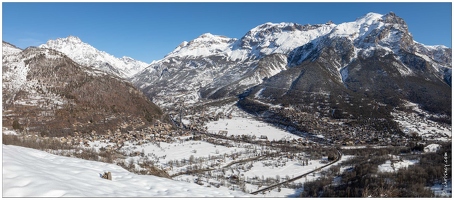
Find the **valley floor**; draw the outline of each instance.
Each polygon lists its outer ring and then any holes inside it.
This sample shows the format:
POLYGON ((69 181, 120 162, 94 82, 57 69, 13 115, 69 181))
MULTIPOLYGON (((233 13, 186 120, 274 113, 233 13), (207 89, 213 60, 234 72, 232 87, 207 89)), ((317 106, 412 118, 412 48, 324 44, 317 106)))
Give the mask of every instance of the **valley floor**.
MULTIPOLYGON (((345 155, 333 165, 322 170, 318 170, 292 182, 255 195, 251 193, 275 184, 283 182, 326 165, 332 161, 328 159, 331 150, 337 151, 334 147, 321 145, 303 135, 295 135, 285 130, 261 121, 232 106, 230 112, 232 117, 209 121, 206 125, 206 133, 193 132, 191 135, 176 137, 171 141, 127 141, 115 151, 123 156, 111 164, 54 155, 42 151, 9 145, 3 145, 3 197, 10 197, 244 197, 299 197, 304 190, 305 184, 330 175, 335 177, 331 184, 338 184, 342 178, 338 175, 353 169, 355 165, 343 164, 356 156, 353 154, 345 155), (148 175, 138 175, 130 172, 124 168, 137 172, 145 169, 148 164, 163 170, 174 180, 148 175), (109 170, 113 176, 111 182, 99 176, 109 170), (117 165, 122 162, 123 167, 117 165)), ((394 173, 398 170, 419 163, 418 159, 403 159, 398 156, 389 155, 383 162, 377 163, 378 172, 387 172, 394 173)), ((116 145, 112 140, 95 140, 79 146, 84 149, 91 149, 97 152, 103 152, 110 146, 116 145)), ((387 146, 342 146, 341 151, 361 151, 371 147, 378 151, 387 146)), ((20 136, 14 131, 3 130, 4 134, 20 136)), ((442 191, 435 185, 431 189, 440 196, 442 191)), ((439 145, 432 144, 427 146, 433 153, 439 145)), ((59 150, 52 153, 64 152, 66 150, 59 150)))

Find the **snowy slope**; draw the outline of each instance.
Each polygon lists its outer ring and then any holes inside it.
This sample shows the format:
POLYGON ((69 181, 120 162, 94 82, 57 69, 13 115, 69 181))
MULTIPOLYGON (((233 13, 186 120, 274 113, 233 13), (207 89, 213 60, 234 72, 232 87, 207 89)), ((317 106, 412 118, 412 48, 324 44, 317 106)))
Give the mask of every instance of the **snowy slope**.
MULTIPOLYGON (((150 114, 162 115, 162 111, 141 93, 125 80, 117 76, 113 76, 109 73, 80 65, 61 52, 52 49, 44 48, 30 47, 23 50, 17 49, 5 42, 3 44, 2 77, 3 126, 10 127, 15 120, 27 127, 27 131, 39 133, 43 130, 55 133, 64 130, 68 130, 66 123, 73 123, 64 118, 73 116, 65 114, 61 115, 57 114, 67 105, 80 108, 88 106, 96 110, 88 110, 82 115, 78 114, 78 119, 85 122, 84 117, 92 118, 94 113, 99 114, 103 113, 104 117, 113 119, 124 113, 123 119, 116 124, 125 123, 124 117, 137 117, 147 122, 143 115, 144 109, 149 109, 150 114), (115 111, 111 109, 111 104, 116 104, 115 111)), ((94 123, 84 123, 80 128, 88 126, 100 127, 94 123)), ((115 124, 109 124, 111 129, 115 124)), ((102 127, 103 131, 108 129, 102 127)), ((78 131, 74 129, 70 131, 78 131)))
POLYGON ((192 183, 181 182, 149 175, 137 175, 129 172, 117 165, 105 163, 53 155, 45 152, 22 147, 3 145, 3 175, 2 196, 5 197, 235 197, 248 196, 244 193, 231 191, 227 189, 221 189, 209 188, 192 183), (101 179, 99 175, 109 170, 112 174, 112 180, 101 179))
POLYGON ((301 25, 293 23, 265 23, 252 29, 239 39, 205 33, 191 41, 184 41, 174 50, 162 59, 153 63, 130 79, 132 83, 157 102, 167 102, 166 97, 197 96, 203 98, 217 98, 241 94, 246 89, 262 83, 264 78, 269 78, 286 69, 287 63, 287 54, 294 49, 330 32, 335 24, 309 25, 301 25))
POLYGON ((8 89, 15 91, 19 90, 26 80, 27 68, 22 61, 22 56, 19 55, 22 50, 8 43, 4 42, 2 44, 2 56, 3 66, 7 65, 11 65, 11 71, 3 70, 2 76, 3 82, 2 86, 3 90, 8 89))
POLYGON ((408 59, 403 53, 413 53, 431 64, 440 79, 446 79, 449 83, 451 79, 451 50, 443 45, 431 46, 424 45, 414 41, 406 23, 403 19, 391 12, 385 15, 374 13, 369 13, 352 22, 346 22, 335 26, 330 33, 311 41, 308 45, 302 46, 292 51, 289 55, 289 66, 295 66, 299 65, 306 60, 313 60, 321 56, 324 49, 329 48, 334 48, 333 57, 340 54, 339 58, 333 58, 333 64, 337 72, 336 74, 342 82, 345 82, 349 74, 345 67, 359 58, 368 58, 379 53, 382 58, 388 55, 393 55, 398 61, 391 63, 398 71, 402 76, 415 75, 412 65, 407 64, 408 59))
POLYGON ((313 40, 329 33, 336 25, 332 23, 311 25, 302 25, 294 23, 286 23, 266 23, 258 26, 252 29, 244 36, 233 45, 233 49, 232 56, 238 55, 238 52, 247 52, 248 57, 258 58, 275 53, 286 54, 298 47, 306 44, 313 40))
MULTIPOLYGON (((352 22, 347 22, 336 25, 330 24, 332 28, 329 33, 324 34, 320 34, 312 40, 301 46, 295 48, 288 53, 288 67, 295 67, 307 62, 311 63, 317 61, 322 63, 323 69, 328 71, 330 76, 337 82, 341 83, 347 86, 349 81, 358 79, 356 72, 361 70, 368 71, 360 65, 370 66, 364 63, 371 59, 381 59, 387 62, 388 69, 391 73, 398 72, 392 76, 399 76, 404 77, 411 76, 415 77, 420 76, 424 76, 438 79, 450 85, 451 84, 452 60, 452 50, 442 45, 432 46, 424 45, 414 41, 406 23, 403 19, 391 12, 385 15, 374 13, 369 13, 359 18, 352 22)), ((369 73, 373 76, 377 73, 369 73)))
POLYGON ((22 51, 21 49, 11 44, 6 42, 2 42, 2 54, 4 57, 7 56, 11 55, 16 54, 22 51))
MULTIPOLYGON (((19 91, 27 91, 33 94, 34 100, 27 102, 16 101, 19 104, 36 105, 41 100, 47 99, 51 102, 58 102, 60 105, 65 102, 58 96, 47 93, 44 94, 37 91, 40 84, 35 80, 31 80, 31 77, 26 78, 30 70, 27 60, 34 58, 39 55, 49 59, 55 59, 63 57, 62 53, 49 49, 27 48, 26 50, 22 50, 6 42, 2 42, 2 57, 3 71, 2 76, 3 102, 8 104, 18 99, 16 96, 19 91)), ((43 87, 42 90, 47 91, 43 87)))
POLYGON ((220 53, 224 53, 229 50, 229 46, 237 39, 228 38, 224 36, 213 35, 209 33, 206 33, 193 40, 189 42, 185 41, 180 44, 176 49, 169 53, 166 57, 198 57, 214 55, 220 53))
POLYGON ((121 58, 117 58, 103 51, 98 50, 89 44, 82 42, 78 37, 70 36, 66 38, 59 38, 55 40, 50 40, 45 44, 40 45, 39 47, 44 48, 49 48, 54 49, 61 52, 65 54, 72 59, 82 65, 93 66, 94 68, 109 72, 124 78, 128 78, 145 68, 150 64, 139 61, 133 59, 125 56, 121 58))
POLYGON ((269 54, 276 53, 285 54, 296 48, 305 44, 314 39, 329 33, 335 24, 309 25, 301 25, 293 23, 265 23, 252 29, 240 39, 232 38, 206 33, 189 42, 185 41, 181 43, 178 47, 164 58, 157 62, 163 62, 173 57, 206 57, 215 55, 227 57, 228 60, 235 60, 240 61, 252 58, 257 59, 269 54))

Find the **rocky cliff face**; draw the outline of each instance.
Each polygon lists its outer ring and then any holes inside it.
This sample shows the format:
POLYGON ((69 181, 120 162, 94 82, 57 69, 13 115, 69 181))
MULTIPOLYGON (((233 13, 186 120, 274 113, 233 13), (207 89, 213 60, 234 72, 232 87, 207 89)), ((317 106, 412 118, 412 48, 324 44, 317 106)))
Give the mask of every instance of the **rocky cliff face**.
POLYGON ((369 13, 354 21, 338 24, 329 23, 314 25, 301 25, 293 23, 263 24, 252 29, 239 39, 204 34, 190 42, 184 42, 167 56, 136 75, 130 80, 156 102, 165 102, 166 97, 181 97, 189 103, 202 102, 208 99, 220 99, 226 97, 242 96, 262 100, 266 99, 275 105, 296 102, 302 94, 317 93, 355 96, 396 106, 403 100, 408 100, 419 104, 426 109, 444 113, 443 109, 450 110, 450 105, 444 102, 450 102, 451 78, 451 49, 443 46, 427 46, 414 41, 405 21, 393 13, 385 14, 369 13), (416 96, 430 96, 424 99, 416 96))
POLYGON ((414 41, 404 20, 392 13, 381 15, 371 13, 353 22, 340 24, 333 28, 331 32, 295 49, 288 54, 288 63, 289 69, 270 78, 241 95, 249 100, 239 101, 249 108, 253 113, 257 111, 251 106, 251 102, 264 102, 274 105, 284 105, 301 108, 305 105, 317 104, 320 116, 331 117, 335 116, 341 118, 359 119, 368 118, 380 118, 392 124, 392 118, 390 114, 392 110, 403 106, 407 102, 412 102, 418 104, 420 108, 433 114, 445 116, 448 122, 451 118, 451 49, 441 46, 426 46, 414 41), (341 99, 348 99, 345 104, 341 99), (372 106, 377 103, 381 106, 372 106), (383 107, 382 111, 376 108, 383 107))
POLYGON ((157 102, 164 102, 166 97, 171 96, 180 97, 192 102, 196 102, 202 99, 216 99, 238 95, 247 89, 263 82, 263 78, 268 78, 282 71, 287 69, 287 54, 295 48, 305 44, 318 37, 329 32, 334 26, 333 24, 313 25, 300 25, 292 23, 283 23, 277 24, 267 23, 254 28, 239 39, 218 36, 207 33, 189 42, 184 42, 164 58, 154 63, 129 80, 157 102))

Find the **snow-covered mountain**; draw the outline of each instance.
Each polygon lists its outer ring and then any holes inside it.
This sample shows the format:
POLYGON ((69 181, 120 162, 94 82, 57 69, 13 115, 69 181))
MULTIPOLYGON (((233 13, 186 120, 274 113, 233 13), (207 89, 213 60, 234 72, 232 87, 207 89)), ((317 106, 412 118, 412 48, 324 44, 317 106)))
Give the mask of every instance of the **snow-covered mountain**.
MULTIPOLYGON (((293 23, 265 23, 252 29, 239 39, 213 35, 206 33, 189 42, 182 42, 177 48, 162 59, 152 64, 131 78, 131 82, 157 103, 163 106, 174 106, 177 100, 183 100, 186 104, 228 98, 247 98, 252 101, 240 102, 240 106, 251 108, 247 111, 258 114, 263 107, 256 102, 265 102, 269 105, 285 105, 295 107, 302 105, 314 104, 314 100, 319 98, 316 103, 326 103, 318 108, 327 106, 327 112, 338 118, 361 118, 366 111, 368 117, 391 120, 391 110, 409 101, 417 104, 426 111, 444 116, 450 121, 451 99, 452 50, 442 45, 430 46, 419 43, 414 40, 405 21, 393 13, 384 14, 370 13, 358 18, 354 21, 337 24, 330 22, 313 25, 301 25, 293 23), (388 106, 384 111, 376 112, 376 106, 369 106, 377 103, 388 106), (343 97, 354 103, 339 102, 343 97), (321 95, 316 99, 313 94, 321 95)), ((277 119, 285 119, 292 121, 291 116, 276 116, 277 119)), ((397 130, 392 124, 388 129, 397 130)))
POLYGON ((129 172, 118 165, 106 163, 54 155, 42 151, 21 147, 9 145, 2 145, 3 157, 3 178, 2 197, 100 197, 104 198, 109 197, 246 197, 249 195, 238 191, 232 191, 225 188, 210 188, 192 183, 177 181, 150 175, 139 175, 129 172), (100 175, 107 171, 112 172, 112 180, 101 179, 100 175))
POLYGON ((289 105, 325 117, 357 119, 380 119, 387 122, 379 126, 383 122, 364 122, 364 125, 373 124, 378 131, 397 132, 398 128, 392 121, 391 111, 400 107, 405 107, 405 102, 411 102, 416 104, 422 109, 430 113, 441 116, 444 120, 434 119, 440 121, 448 122, 451 118, 451 96, 452 50, 444 46, 427 46, 414 41, 404 20, 391 12, 385 15, 370 13, 352 22, 348 22, 337 25, 328 33, 313 40, 293 50, 288 54, 287 65, 288 69, 279 73, 245 92, 241 96, 250 100, 240 101, 241 105, 253 113, 258 113, 256 102, 264 101, 272 105, 289 105), (370 106, 378 102, 384 109, 379 111, 376 106, 370 106), (313 105, 317 108, 308 108, 301 105, 313 105))
MULTIPOLYGON (((300 64, 305 60, 320 56, 320 53, 323 49, 336 43, 337 52, 332 52, 337 54, 344 53, 346 57, 342 57, 342 62, 338 60, 338 72, 343 67, 360 56, 370 57, 376 51, 382 51, 384 55, 395 54, 398 58, 403 50, 421 57, 432 64, 437 71, 451 68, 451 49, 441 45, 437 46, 428 46, 415 42, 404 20, 392 13, 384 15, 373 13, 369 13, 353 22, 342 23, 338 25, 328 34, 313 41, 309 44, 297 48, 290 54, 289 61, 289 66, 295 66, 300 64), (343 42, 339 42, 341 39, 343 42)), ((407 74, 411 73, 406 66, 401 66, 397 69, 403 74, 407 74)))
MULTIPOLYGON (((344 83, 352 73, 345 67, 360 58, 367 58, 378 53, 382 56, 388 55, 396 57, 396 61, 390 63, 403 75, 414 75, 408 55, 414 55, 426 62, 431 66, 430 72, 451 85, 451 49, 443 46, 427 46, 414 41, 404 20, 391 13, 385 15, 374 13, 369 13, 352 22, 347 22, 336 25, 330 21, 324 24, 308 25, 301 25, 293 23, 265 23, 252 29, 239 39, 214 35, 206 33, 189 42, 184 41, 173 51, 166 56, 135 75, 131 80, 139 88, 156 101, 165 102, 164 97, 186 97, 186 100, 197 101, 205 98, 214 99, 237 95, 273 76, 293 67, 300 65, 305 61, 311 62, 318 58, 331 63, 323 67, 336 77, 338 83, 344 83), (257 73, 260 64, 261 73, 257 73)), ((281 83, 288 83, 286 87, 292 85, 292 80, 282 80, 281 83)), ((297 79, 299 75, 290 74, 285 76, 297 79)))
MULTIPOLYGON (((392 12, 387 14, 369 13, 353 21, 336 24, 330 22, 312 25, 302 25, 294 23, 266 23, 253 28, 239 39, 205 33, 191 41, 184 41, 161 60, 153 62, 147 68, 145 63, 138 64, 132 59, 117 59, 107 53, 99 51, 75 37, 53 40, 42 46, 61 51, 79 63, 116 74, 127 79, 158 105, 173 107, 177 101, 183 101, 187 104, 228 98, 245 97, 278 105, 304 104, 309 103, 309 98, 302 98, 303 94, 334 94, 351 98, 355 96, 365 103, 363 96, 367 96, 366 100, 396 107, 406 100, 418 104, 424 109, 433 113, 439 113, 450 118, 450 103, 452 78, 452 50, 442 45, 430 46, 419 43, 414 40, 405 21, 392 12)), ((22 80, 24 77, 18 67, 10 76, 21 76, 13 80, 22 80)), ((12 46, 7 46, 4 51, 11 52, 18 51, 12 46)), ((10 88, 19 88, 20 83, 11 83, 10 88)), ((15 58, 6 58, 14 64, 15 58)), ((347 109, 332 105, 338 110, 347 109)))
POLYGON ((20 129, 26 129, 29 133, 64 136, 78 132, 86 133, 96 129, 99 134, 119 126, 129 120, 134 121, 131 126, 136 122, 152 124, 155 119, 163 120, 163 112, 129 82, 119 77, 114 76, 109 73, 78 64, 61 52, 52 49, 32 47, 23 50, 3 41, 2 46, 3 57, 2 68, 3 126, 10 126, 15 123, 20 125, 20 129))
MULTIPOLYGON (((410 76, 426 79, 438 79, 447 84, 451 86, 451 75, 452 49, 442 46, 428 46, 415 42, 412 37, 404 20, 391 12, 385 15, 370 13, 352 22, 343 23, 338 25, 329 33, 314 40, 307 44, 295 49, 289 54, 288 61, 288 66, 291 67, 314 63, 319 61, 323 69, 328 71, 331 76, 334 77, 334 81, 343 84, 345 89, 353 89, 353 85, 352 81, 361 78, 365 78, 364 75, 357 77, 353 76, 361 71, 370 72, 370 68, 360 66, 375 59, 383 59, 382 64, 377 67, 384 71, 389 70, 392 76, 403 78, 410 76)), ((372 82, 368 81, 363 83, 360 87, 364 87, 372 82)), ((367 78, 371 78, 378 73, 367 74, 367 78)), ((324 90, 328 91, 331 89, 327 88, 324 90)))
POLYGON ((117 58, 103 51, 101 51, 88 44, 83 42, 78 37, 70 36, 66 38, 59 38, 55 40, 50 40, 45 44, 40 45, 39 47, 44 48, 48 48, 56 50, 61 52, 65 54, 76 62, 82 65, 88 66, 117 75, 124 78, 128 78, 134 75, 134 74, 148 66, 149 64, 139 61, 133 59, 125 56, 121 58, 117 58))
POLYGON ((184 41, 173 51, 166 56, 135 75, 131 80, 134 84, 156 101, 167 102, 163 98, 169 96, 184 97, 188 100, 196 101, 202 98, 218 98, 237 95, 245 90, 262 82, 264 78, 268 78, 286 69, 287 63, 287 54, 294 49, 330 32, 335 25, 331 23, 316 25, 301 25, 293 23, 267 23, 256 27, 239 39, 214 35, 206 33, 189 42, 184 41), (262 58, 267 61, 259 62, 262 58))
POLYGON ((293 23, 281 23, 277 24, 271 23, 265 23, 252 29, 241 38, 239 39, 215 35, 208 33, 203 34, 197 38, 189 42, 184 41, 173 51, 167 55, 164 59, 174 57, 180 57, 193 58, 198 57, 221 56, 226 57, 228 60, 239 61, 250 59, 257 59, 275 53, 285 54, 297 47, 301 46, 314 39, 330 32, 335 25, 331 23, 316 25, 301 25, 293 23))

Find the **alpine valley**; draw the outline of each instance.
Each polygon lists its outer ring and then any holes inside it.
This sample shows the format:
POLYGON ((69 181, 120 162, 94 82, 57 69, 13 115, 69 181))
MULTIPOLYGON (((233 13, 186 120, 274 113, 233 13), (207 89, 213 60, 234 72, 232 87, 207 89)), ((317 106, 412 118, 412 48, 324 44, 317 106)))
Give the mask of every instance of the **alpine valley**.
POLYGON ((189 42, 184 41, 162 59, 148 64, 129 57, 117 58, 90 45, 73 36, 51 40, 39 46, 22 49, 3 41, 2 93, 3 144, 12 144, 35 148, 57 154, 118 164, 135 173, 153 175, 194 183, 207 187, 220 187, 266 197, 307 196, 383 196, 392 197, 431 196, 443 196, 437 187, 442 185, 444 152, 451 152, 452 130, 452 49, 442 45, 428 46, 414 40, 405 21, 394 13, 385 14, 369 13, 351 22, 336 24, 331 21, 322 24, 266 23, 253 28, 239 39, 205 33, 189 42), (410 169, 423 173, 424 179, 415 184, 401 184, 410 173, 410 169))

